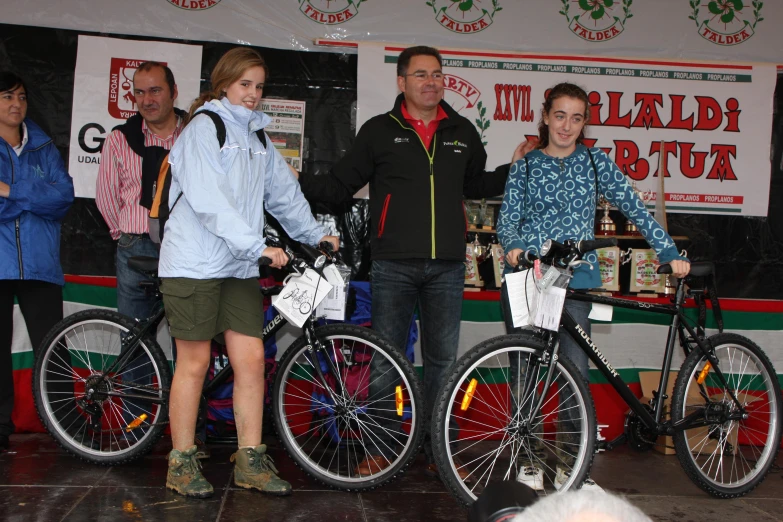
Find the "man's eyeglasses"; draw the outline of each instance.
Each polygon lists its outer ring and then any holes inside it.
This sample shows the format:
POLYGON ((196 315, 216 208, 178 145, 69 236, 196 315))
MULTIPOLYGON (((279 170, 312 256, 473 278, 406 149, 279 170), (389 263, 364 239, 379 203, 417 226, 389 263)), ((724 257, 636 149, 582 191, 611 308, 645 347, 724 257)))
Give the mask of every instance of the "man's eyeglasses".
POLYGON ((425 81, 428 77, 435 81, 442 81, 444 78, 444 74, 441 72, 436 72, 429 74, 423 71, 419 71, 409 74, 403 76, 413 76, 416 80, 421 81, 425 81))

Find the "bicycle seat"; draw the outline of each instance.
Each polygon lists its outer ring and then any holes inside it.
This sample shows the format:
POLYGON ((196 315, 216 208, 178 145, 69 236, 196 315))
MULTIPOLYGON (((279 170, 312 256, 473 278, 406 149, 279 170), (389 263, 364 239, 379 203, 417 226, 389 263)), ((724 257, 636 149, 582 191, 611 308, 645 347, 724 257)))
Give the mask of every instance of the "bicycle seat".
POLYGON ((127 263, 130 268, 139 272, 152 274, 157 273, 159 260, 157 258, 146 256, 136 256, 129 258, 127 263))

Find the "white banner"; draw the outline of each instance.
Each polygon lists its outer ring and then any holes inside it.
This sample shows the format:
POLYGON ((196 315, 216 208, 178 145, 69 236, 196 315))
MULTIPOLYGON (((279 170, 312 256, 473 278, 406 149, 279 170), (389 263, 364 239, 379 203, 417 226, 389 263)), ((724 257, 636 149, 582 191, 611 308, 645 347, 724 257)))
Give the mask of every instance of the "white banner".
MULTIPOLYGON (((546 89, 566 80, 578 84, 588 92, 592 110, 591 121, 586 130, 589 145, 602 148, 642 190, 656 191, 661 140, 665 142, 667 211, 766 216, 769 201, 771 129, 776 70, 773 65, 685 62, 568 56, 547 56, 523 53, 442 49, 447 102, 475 125, 487 147, 489 169, 509 161, 516 146, 528 136, 535 136, 546 89)), ((389 111, 398 92, 396 84, 396 59, 403 47, 368 43, 360 45, 358 68, 358 125, 375 115, 389 111)))
POLYGON ((75 73, 69 161, 69 172, 74 180, 75 196, 80 197, 94 198, 102 144, 110 131, 136 112, 132 81, 136 67, 142 62, 152 60, 164 63, 170 67, 174 75, 178 90, 177 107, 187 110, 199 93, 202 46, 115 39, 80 35, 75 73))
POLYGON ((718 1, 694 0, 408 0, 144 0, 101 2, 94 0, 26 0, 4 4, 0 18, 3 23, 191 40, 218 41, 284 49, 313 50, 316 39, 388 42, 404 42, 408 44, 585 55, 654 57, 782 63, 783 33, 777 26, 783 18, 783 2, 766 0, 718 1))

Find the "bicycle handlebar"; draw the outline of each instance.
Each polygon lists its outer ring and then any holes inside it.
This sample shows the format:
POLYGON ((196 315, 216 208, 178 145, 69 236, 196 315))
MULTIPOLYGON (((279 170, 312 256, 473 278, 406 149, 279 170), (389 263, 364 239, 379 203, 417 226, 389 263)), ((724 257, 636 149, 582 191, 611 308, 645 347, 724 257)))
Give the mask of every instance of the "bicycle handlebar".
POLYGON ((583 240, 579 241, 567 240, 563 243, 550 239, 544 242, 540 250, 540 257, 528 251, 519 256, 519 267, 528 266, 537 259, 546 260, 551 263, 560 263, 564 266, 580 258, 583 254, 597 249, 615 246, 618 244, 617 238, 611 237, 589 240, 583 240))
POLYGON ((590 251, 605 248, 617 246, 618 242, 617 238, 613 237, 608 237, 591 240, 582 240, 577 243, 577 248, 580 254, 583 254, 590 251))

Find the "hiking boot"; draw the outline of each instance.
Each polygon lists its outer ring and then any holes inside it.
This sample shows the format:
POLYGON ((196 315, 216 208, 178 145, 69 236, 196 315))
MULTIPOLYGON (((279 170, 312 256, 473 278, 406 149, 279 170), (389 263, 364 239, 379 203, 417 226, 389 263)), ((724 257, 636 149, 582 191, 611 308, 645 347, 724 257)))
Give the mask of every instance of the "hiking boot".
POLYGON ((168 456, 168 469, 166 487, 186 497, 205 498, 212 496, 214 491, 212 486, 204 477, 201 472, 201 465, 199 461, 196 457, 197 448, 195 445, 182 452, 173 449, 168 456))
POLYGON ((211 456, 211 452, 208 446, 198 436, 194 440, 197 450, 195 457, 202 460, 205 459, 209 459, 211 456))
POLYGON ((254 488, 264 493, 280 496, 290 495, 292 489, 292 485, 276 476, 278 472, 271 458, 266 452, 267 446, 263 444, 252 448, 241 448, 230 457, 231 462, 235 462, 234 475, 234 481, 237 486, 249 489, 254 488))

